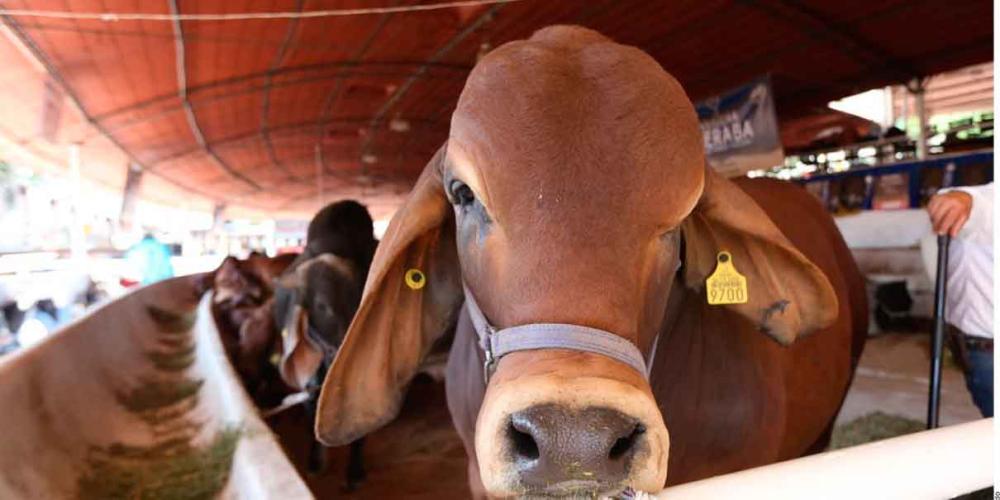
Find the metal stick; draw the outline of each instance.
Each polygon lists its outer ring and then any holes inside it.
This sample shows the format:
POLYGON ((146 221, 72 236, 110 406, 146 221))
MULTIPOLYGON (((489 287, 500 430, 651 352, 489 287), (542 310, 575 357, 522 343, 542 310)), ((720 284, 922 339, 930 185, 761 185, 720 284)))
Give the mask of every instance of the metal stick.
POLYGON ((927 429, 933 429, 939 426, 942 363, 945 328, 945 307, 947 288, 947 266, 950 236, 946 234, 937 237, 938 249, 934 304, 934 323, 932 337, 932 353, 930 371, 930 380, 927 419, 927 429))

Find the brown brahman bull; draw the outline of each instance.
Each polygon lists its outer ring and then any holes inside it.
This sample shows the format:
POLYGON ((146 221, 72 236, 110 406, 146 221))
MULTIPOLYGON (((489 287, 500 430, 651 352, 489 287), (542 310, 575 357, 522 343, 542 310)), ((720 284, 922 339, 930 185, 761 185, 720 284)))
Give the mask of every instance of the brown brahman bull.
POLYGON ((582 28, 552 27, 492 51, 472 70, 452 118, 449 141, 433 158, 393 220, 377 252, 358 313, 325 380, 316 425, 317 436, 328 444, 344 444, 388 422, 397 413, 404 390, 433 341, 457 325, 446 381, 452 418, 468 450, 472 491, 493 496, 548 496, 614 494, 627 490, 659 490, 666 482, 677 483, 799 456, 823 448, 850 381, 865 330, 866 309, 861 278, 829 215, 800 187, 768 180, 730 182, 707 169, 698 119, 681 86, 648 55, 582 28), (719 271, 727 281, 708 287, 705 280, 719 271), (731 270, 745 275, 745 288, 731 270))

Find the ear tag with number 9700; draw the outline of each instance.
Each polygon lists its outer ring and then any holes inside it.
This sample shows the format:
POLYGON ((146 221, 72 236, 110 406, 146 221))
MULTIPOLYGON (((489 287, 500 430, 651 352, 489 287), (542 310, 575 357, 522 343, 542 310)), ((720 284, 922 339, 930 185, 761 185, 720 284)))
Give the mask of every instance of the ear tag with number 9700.
POLYGON ((747 303, 748 299, 747 279, 735 269, 732 256, 728 251, 720 251, 717 255, 717 265, 714 271, 706 280, 708 304, 713 305, 740 304, 747 303))

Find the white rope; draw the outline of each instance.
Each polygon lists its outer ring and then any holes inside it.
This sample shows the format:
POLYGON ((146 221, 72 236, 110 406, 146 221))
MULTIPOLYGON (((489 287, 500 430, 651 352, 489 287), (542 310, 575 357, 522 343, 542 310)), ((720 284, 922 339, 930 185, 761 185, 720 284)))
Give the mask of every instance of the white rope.
POLYGON ((259 412, 262 419, 266 419, 307 401, 310 395, 307 391, 303 391, 289 395, 284 398, 279 406, 268 409, 264 409, 259 412))
POLYGON ((82 12, 0 8, 0 15, 11 16, 60 19, 97 20, 108 22, 131 20, 156 21, 228 21, 274 19, 300 19, 349 16, 426 11, 482 5, 514 3, 524 0, 462 0, 456 1, 421 5, 344 9, 331 9, 300 12, 221 13, 211 14, 167 14, 124 12, 115 13, 109 12, 82 12))

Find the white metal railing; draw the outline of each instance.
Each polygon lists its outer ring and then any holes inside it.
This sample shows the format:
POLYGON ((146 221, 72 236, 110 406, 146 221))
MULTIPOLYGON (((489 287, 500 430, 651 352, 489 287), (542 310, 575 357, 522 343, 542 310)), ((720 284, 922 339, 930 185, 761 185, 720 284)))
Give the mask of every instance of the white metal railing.
POLYGON ((850 500, 873 499, 945 499, 989 487, 994 482, 993 425, 992 418, 927 431, 733 473, 669 488, 658 494, 656 498, 672 500, 721 498, 746 500, 753 499, 845 499, 850 500))

